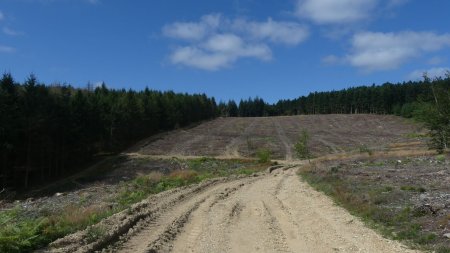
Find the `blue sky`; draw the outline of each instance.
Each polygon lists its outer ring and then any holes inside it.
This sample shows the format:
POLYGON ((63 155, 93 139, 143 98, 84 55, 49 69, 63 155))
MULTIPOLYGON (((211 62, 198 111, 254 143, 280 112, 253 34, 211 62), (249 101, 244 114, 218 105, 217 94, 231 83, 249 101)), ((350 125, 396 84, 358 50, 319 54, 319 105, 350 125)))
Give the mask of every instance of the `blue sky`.
POLYGON ((205 93, 219 100, 238 99, 259 96, 269 102, 306 95, 312 91, 336 90, 352 86, 417 79, 427 70, 430 76, 442 75, 450 66, 450 1, 434 0, 250 0, 152 0, 0 0, 0 72, 11 72, 17 80, 22 81, 31 73, 47 84, 58 82, 83 87, 89 82, 94 83, 105 82, 111 88, 142 89, 147 86, 152 89, 194 93, 205 93))

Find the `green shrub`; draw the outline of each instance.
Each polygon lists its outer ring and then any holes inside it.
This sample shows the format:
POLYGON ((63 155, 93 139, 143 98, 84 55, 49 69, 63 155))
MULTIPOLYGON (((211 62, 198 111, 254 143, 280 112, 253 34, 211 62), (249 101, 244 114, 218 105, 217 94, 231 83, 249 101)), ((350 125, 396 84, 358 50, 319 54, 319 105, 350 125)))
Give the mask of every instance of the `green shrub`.
POLYGON ((294 148, 298 158, 303 159, 309 159, 312 157, 309 146, 309 134, 306 130, 302 130, 301 134, 298 140, 294 146, 294 148))
POLYGON ((258 162, 261 163, 266 163, 270 162, 271 157, 271 153, 270 150, 266 149, 259 149, 256 154, 258 159, 258 162))

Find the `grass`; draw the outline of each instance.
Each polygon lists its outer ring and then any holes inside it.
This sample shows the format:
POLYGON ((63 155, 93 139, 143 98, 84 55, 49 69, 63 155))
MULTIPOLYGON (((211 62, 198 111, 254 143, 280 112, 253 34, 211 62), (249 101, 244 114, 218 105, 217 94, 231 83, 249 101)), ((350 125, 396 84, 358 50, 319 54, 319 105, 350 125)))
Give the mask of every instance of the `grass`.
POLYGON ((359 148, 359 152, 362 153, 366 153, 370 156, 374 155, 373 154, 373 151, 366 145, 361 145, 359 148))
POLYGON ((259 163, 269 163, 271 158, 271 154, 270 150, 266 149, 259 149, 256 154, 259 163))
POLYGON ((107 231, 90 226, 105 218, 123 210, 153 194, 174 188, 197 183, 207 179, 229 176, 235 174, 250 175, 266 168, 268 164, 254 161, 234 160, 220 160, 208 158, 186 160, 173 160, 184 165, 185 169, 175 170, 165 175, 159 172, 152 172, 147 175, 143 175, 129 181, 121 183, 118 193, 110 202, 116 204, 112 206, 100 203, 85 207, 85 200, 81 199, 80 203, 71 204, 59 213, 42 212, 38 215, 30 216, 29 211, 19 206, 13 209, 0 212, 0 252, 30 252, 36 249, 44 247, 49 243, 68 234, 87 228, 87 240, 93 242, 107 231))
POLYGON ((421 138, 425 138, 430 137, 429 133, 425 133, 411 132, 413 133, 409 133, 405 135, 405 137, 413 139, 421 138))
POLYGON ((111 214, 111 212, 105 211, 99 208, 80 208, 75 206, 71 206, 66 208, 60 215, 54 214, 43 215, 35 218, 27 216, 27 211, 19 207, 17 207, 12 210, 4 211, 0 213, 0 243, 0 252, 29 252, 38 248, 43 247, 52 241, 67 234, 74 232, 96 223, 103 218, 111 214))
MULTIPOLYGON (((346 176, 346 172, 338 166, 327 168, 318 167, 313 164, 300 171, 300 175, 312 186, 316 189, 325 193, 333 198, 337 204, 341 205, 355 215, 361 217, 364 221, 378 230, 387 237, 394 239, 407 241, 421 248, 432 250, 439 252, 449 252, 450 248, 444 245, 437 245, 438 236, 432 232, 423 231, 419 218, 429 214, 413 209, 407 199, 408 192, 416 192, 421 193, 426 191, 423 187, 407 185, 401 187, 389 185, 384 185, 383 182, 371 182, 354 180, 346 176)), ((447 221, 441 221, 446 224, 447 221)))
POLYGON ((401 186, 400 189, 404 191, 418 192, 422 193, 426 192, 426 189, 422 187, 419 186, 419 187, 408 185, 404 186, 401 186))

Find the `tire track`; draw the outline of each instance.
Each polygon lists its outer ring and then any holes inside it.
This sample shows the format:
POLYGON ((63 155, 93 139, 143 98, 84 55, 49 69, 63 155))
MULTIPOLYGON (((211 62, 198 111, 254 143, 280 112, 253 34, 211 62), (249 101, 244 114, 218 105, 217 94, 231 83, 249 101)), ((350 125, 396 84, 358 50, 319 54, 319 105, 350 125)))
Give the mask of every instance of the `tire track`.
POLYGON ((225 151, 225 157, 240 157, 239 150, 239 145, 243 142, 243 138, 248 138, 248 136, 250 136, 251 131, 253 131, 255 127, 257 119, 253 118, 252 117, 252 122, 245 128, 241 135, 232 139, 226 146, 225 151))
POLYGON ((77 252, 81 253, 97 251, 109 245, 125 235, 131 236, 139 229, 135 229, 141 224, 151 222, 162 214, 166 210, 171 208, 179 202, 191 197, 221 182, 227 181, 225 178, 206 181, 200 184, 189 187, 184 187, 160 193, 150 197, 143 201, 134 205, 130 208, 107 218, 95 225, 84 230, 57 240, 49 245, 48 252, 77 252), (91 240, 91 231, 104 231, 107 233, 91 240))
POLYGON ((283 128, 277 120, 276 122, 273 118, 272 121, 276 129, 277 135, 280 140, 282 143, 285 149, 285 160, 290 161, 292 161, 293 157, 292 152, 292 145, 289 139, 290 138, 287 138, 286 134, 283 128))
POLYGON ((153 222, 141 225, 142 228, 137 232, 126 238, 121 242, 113 247, 117 249, 112 251, 116 252, 124 253, 155 252, 169 252, 172 248, 172 242, 178 235, 189 219, 192 213, 197 211, 200 207, 209 209, 218 202, 223 199, 227 198, 230 194, 246 184, 256 180, 256 178, 246 178, 238 180, 217 184, 191 197, 179 202, 169 210, 165 210, 164 214, 154 220, 153 222))

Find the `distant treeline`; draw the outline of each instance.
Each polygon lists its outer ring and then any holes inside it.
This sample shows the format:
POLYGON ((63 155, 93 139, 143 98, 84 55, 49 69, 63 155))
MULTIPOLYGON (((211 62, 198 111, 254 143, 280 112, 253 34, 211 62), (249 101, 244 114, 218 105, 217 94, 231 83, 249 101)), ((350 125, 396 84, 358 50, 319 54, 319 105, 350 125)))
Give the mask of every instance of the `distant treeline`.
POLYGON ((185 126, 197 122, 217 117, 217 108, 214 98, 208 98, 205 94, 193 95, 154 91, 147 89, 143 91, 119 90, 108 89, 105 85, 95 88, 78 89, 64 85, 47 86, 38 82, 34 76, 30 76, 24 83, 17 83, 10 74, 4 74, 0 82, 0 186, 14 188, 26 188, 35 183, 46 182, 79 170, 100 153, 119 151, 135 141, 159 132, 185 126))
POLYGON ((447 72, 446 77, 432 80, 425 75, 423 81, 398 83, 399 84, 386 83, 380 86, 363 86, 345 89, 337 91, 317 92, 291 100, 281 100, 274 104, 269 104, 260 98, 241 100, 238 105, 233 100, 226 103, 219 103, 218 108, 220 115, 227 117, 250 117, 313 114, 393 114, 409 118, 413 117, 417 120, 424 122, 430 131, 430 147, 440 152, 444 152, 450 146, 450 72, 447 72))
POLYGON ((360 113, 373 114, 393 114, 410 117, 418 102, 433 102, 432 85, 439 83, 443 83, 450 88, 450 79, 446 78, 432 81, 428 80, 414 82, 413 81, 395 84, 390 83, 386 83, 380 86, 363 86, 345 89, 337 91, 317 92, 311 93, 307 96, 302 96, 296 99, 288 100, 281 100, 274 104, 266 103, 262 98, 250 98, 246 100, 241 100, 238 105, 234 100, 227 103, 220 103, 218 106, 221 116, 242 117, 277 116, 286 115, 313 114, 356 114, 360 113))

